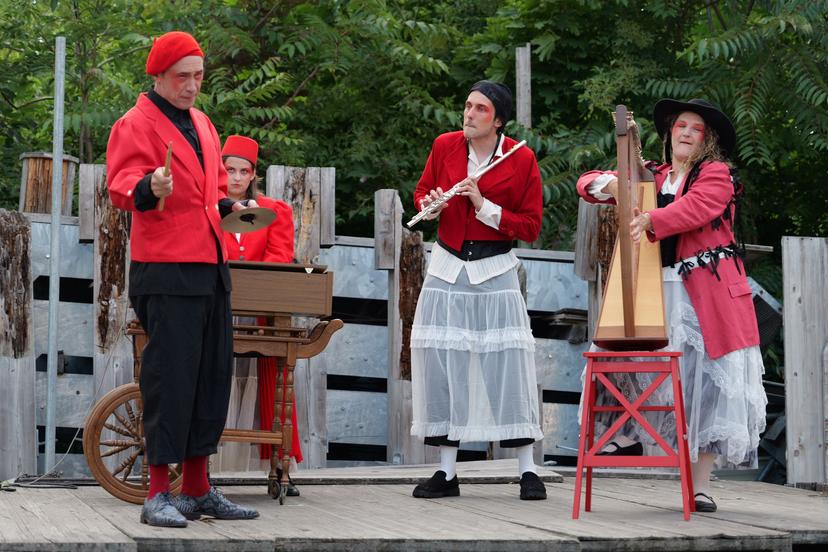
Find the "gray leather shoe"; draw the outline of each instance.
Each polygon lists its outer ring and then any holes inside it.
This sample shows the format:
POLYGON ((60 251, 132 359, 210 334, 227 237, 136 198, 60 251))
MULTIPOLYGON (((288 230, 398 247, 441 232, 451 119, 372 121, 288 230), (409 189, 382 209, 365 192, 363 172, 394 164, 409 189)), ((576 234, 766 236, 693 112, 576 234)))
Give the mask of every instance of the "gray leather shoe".
POLYGON ((172 502, 172 496, 168 493, 159 493, 151 499, 144 502, 139 522, 153 526, 166 527, 187 527, 187 520, 176 508, 172 502))
POLYGON ((256 510, 238 505, 230 501, 216 487, 211 487, 209 492, 199 497, 193 497, 182 494, 173 498, 173 503, 179 512, 188 519, 196 519, 201 515, 208 515, 217 519, 232 520, 256 519, 260 515, 256 510))

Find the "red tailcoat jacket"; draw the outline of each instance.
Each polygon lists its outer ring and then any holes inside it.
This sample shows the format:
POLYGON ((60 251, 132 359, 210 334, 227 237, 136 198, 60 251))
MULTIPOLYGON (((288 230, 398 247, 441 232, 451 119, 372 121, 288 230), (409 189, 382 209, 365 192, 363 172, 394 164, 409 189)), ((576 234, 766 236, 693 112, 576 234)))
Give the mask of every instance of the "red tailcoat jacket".
POLYGON ((135 105, 113 125, 107 148, 107 175, 110 198, 115 207, 132 213, 131 242, 131 260, 145 262, 179 262, 216 263, 216 238, 221 245, 223 259, 227 259, 217 202, 227 196, 227 174, 220 157, 221 144, 217 132, 207 116, 195 108, 189 110, 201 146, 204 163, 203 169, 193 148, 173 124, 145 95, 141 93, 135 105), (139 180, 165 163, 168 142, 174 143, 170 169, 173 180, 173 193, 166 197, 164 212, 153 209, 142 212, 135 210, 133 192, 139 180))
MULTIPOLYGON (((759 344, 759 336, 751 289, 746 277, 744 267, 734 257, 720 260, 717 270, 720 280, 709 270, 695 267, 684 280, 684 285, 699 320, 707 353, 711 358, 716 359, 730 352, 759 344)), ((675 261, 695 257, 698 253, 734 243, 734 236, 728 223, 720 224, 716 230, 711 223, 730 208, 733 221, 732 207, 729 203, 733 194, 733 187, 728 166, 722 162, 704 162, 698 176, 684 196, 684 182, 680 185, 673 202, 666 207, 649 211, 652 222, 652 230, 647 236, 654 241, 675 235, 679 236, 675 261)), ((587 187, 603 171, 590 171, 580 177, 577 184, 578 194, 591 203, 600 203, 587 192, 587 187)), ((659 167, 655 177, 657 190, 661 189, 672 165, 666 164, 659 167)))
MULTIPOLYGON (((464 240, 513 240, 534 241, 539 235, 542 218, 542 196, 541 179, 534 153, 529 147, 521 147, 507 159, 479 179, 478 186, 482 196, 502 208, 499 230, 495 229, 477 220, 475 210, 470 200, 464 196, 454 196, 440 214, 438 232, 439 238, 453 249, 460 250, 464 240)), ((428 192, 440 186, 444 192, 468 176, 468 156, 467 143, 462 131, 441 134, 435 140, 421 177, 414 193, 415 207, 420 210, 420 201, 428 192)), ((517 142, 505 136, 502 148, 504 153, 508 152, 517 142)))
POLYGON ((276 214, 276 220, 266 228, 255 231, 240 234, 240 240, 237 240, 235 234, 228 232, 223 232, 229 260, 260 261, 278 263, 291 263, 294 258, 294 230, 292 210, 288 204, 280 200, 275 200, 259 194, 255 199, 260 207, 272 209, 276 214))

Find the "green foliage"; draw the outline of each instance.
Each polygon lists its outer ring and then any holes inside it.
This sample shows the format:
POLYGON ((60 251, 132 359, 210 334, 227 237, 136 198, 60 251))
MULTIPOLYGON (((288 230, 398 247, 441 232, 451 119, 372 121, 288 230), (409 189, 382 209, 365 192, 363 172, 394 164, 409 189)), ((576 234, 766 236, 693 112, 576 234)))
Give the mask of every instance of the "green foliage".
MULTIPOLYGON (((19 167, 17 157, 22 151, 51 150, 53 37, 67 36, 66 151, 86 162, 102 162, 110 125, 152 84, 142 69, 151 38, 174 28, 196 34, 206 52, 206 77, 198 106, 210 115, 221 135, 247 134, 260 141, 262 163, 337 167, 338 233, 372 235, 373 191, 387 186, 400 189, 407 207, 434 136, 459 127, 461 103, 470 84, 483 77, 515 83, 514 47, 532 45, 532 130, 510 123, 507 133, 527 140, 537 154, 544 183, 543 246, 566 249, 572 247, 577 205, 572 185, 583 170, 614 166, 611 110, 620 102, 634 109, 642 130, 645 157, 658 160, 662 151, 649 115, 660 97, 704 97, 721 105, 736 123, 740 145, 737 160, 749 192, 744 208, 747 240, 778 246, 782 233, 828 235, 828 188, 817 183, 828 170, 828 0, 768 0, 701 3, 691 0, 343 0, 264 2, 257 0, 204 0, 190 3, 155 0, 72 0, 61 2, 0 3, 0 152, 8 167, 19 167)), ((0 178, 0 205, 16 206, 18 176, 13 169, 0 178)))

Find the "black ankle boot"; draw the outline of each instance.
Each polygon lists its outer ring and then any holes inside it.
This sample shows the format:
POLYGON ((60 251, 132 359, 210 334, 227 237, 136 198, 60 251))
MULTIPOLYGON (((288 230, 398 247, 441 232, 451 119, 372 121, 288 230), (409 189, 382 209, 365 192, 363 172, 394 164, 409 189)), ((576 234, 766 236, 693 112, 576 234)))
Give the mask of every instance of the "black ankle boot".
POLYGON ((439 469, 429 480, 416 486, 413 492, 413 496, 419 498, 432 498, 455 497, 460 495, 458 477, 455 475, 451 480, 447 481, 445 472, 439 469))
POLYGON ((538 476, 534 472, 527 471, 522 474, 520 481, 520 500, 543 500, 547 499, 547 494, 545 486, 538 476))

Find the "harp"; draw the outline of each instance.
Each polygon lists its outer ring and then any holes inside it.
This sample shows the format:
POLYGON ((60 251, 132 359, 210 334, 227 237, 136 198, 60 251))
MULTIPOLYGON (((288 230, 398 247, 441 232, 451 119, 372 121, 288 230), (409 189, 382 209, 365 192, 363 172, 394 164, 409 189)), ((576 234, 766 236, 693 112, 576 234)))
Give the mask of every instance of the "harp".
POLYGON ((618 105, 615 112, 618 182, 617 212, 619 228, 609 270, 593 341, 598 346, 611 351, 653 350, 665 347, 668 342, 666 327, 662 281, 660 245, 644 238, 637 244, 630 238, 629 227, 632 220, 634 206, 645 212, 656 207, 656 189, 653 175, 645 168, 641 159, 640 137, 631 112, 623 105, 618 105))

